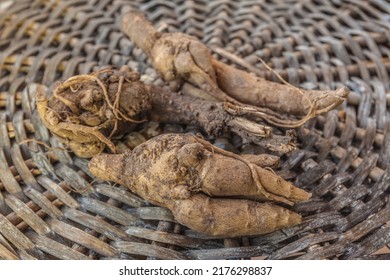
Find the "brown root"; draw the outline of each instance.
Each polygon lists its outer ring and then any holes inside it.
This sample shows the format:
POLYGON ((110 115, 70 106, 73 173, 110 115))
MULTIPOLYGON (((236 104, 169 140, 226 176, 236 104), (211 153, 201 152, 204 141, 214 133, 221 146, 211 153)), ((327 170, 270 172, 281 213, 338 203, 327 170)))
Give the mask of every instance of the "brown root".
POLYGON ((80 75, 74 76, 54 87, 52 97, 47 96, 47 88, 40 85, 37 89, 37 110, 43 122, 51 132, 61 138, 78 156, 87 158, 101 152, 106 146, 115 153, 115 146, 110 138, 124 133, 133 128, 131 124, 145 121, 145 114, 150 108, 150 100, 142 82, 139 81, 139 74, 124 67, 118 71, 108 68, 86 75, 80 75))
POLYGON ((89 168, 92 173, 96 175, 101 180, 114 181, 121 184, 124 184, 124 181, 122 179, 124 170, 125 158, 125 154, 99 154, 91 160, 89 164, 89 168))
POLYGON ((310 199, 310 194, 277 176, 274 172, 260 166, 253 157, 244 157, 228 152, 217 147, 204 140, 191 135, 163 134, 147 141, 122 155, 97 155, 90 162, 89 167, 92 174, 101 179, 114 181, 123 184, 139 195, 150 202, 170 209, 178 221, 191 228, 209 234, 229 237, 267 233, 288 226, 297 225, 300 221, 300 216, 280 206, 261 203, 268 202, 292 205, 296 202, 310 199))
MULTIPOLYGON (((225 160, 236 160, 235 171, 226 172, 226 173, 216 172, 216 174, 213 178, 220 178, 207 185, 218 189, 219 183, 225 179, 222 178, 229 178, 233 188, 237 184, 234 184, 231 177, 226 176, 228 173, 233 175, 233 172, 237 172, 241 177, 244 171, 236 171, 239 167, 238 162, 242 162, 250 172, 250 176, 255 184, 256 188, 254 193, 246 192, 250 198, 253 198, 261 200, 281 202, 289 205, 293 205, 296 202, 309 199, 310 195, 306 192, 293 186, 292 184, 284 180, 279 176, 275 175, 275 173, 266 169, 260 167, 247 159, 246 158, 224 150, 219 148, 200 138, 196 140, 201 143, 204 147, 206 149, 213 153, 217 153, 223 156, 225 160)), ((224 166, 234 166, 232 161, 229 165, 229 163, 225 163, 221 160, 223 167, 224 166)), ((216 165, 218 162, 211 167, 217 170, 223 169, 216 165)), ((219 195, 211 191, 214 195, 218 196, 219 195)), ((206 191, 210 194, 210 189, 206 191)), ((241 178, 240 180, 242 185, 241 178)), ((226 191, 225 187, 224 191, 226 191)))
POLYGON ((296 225, 301 223, 301 216, 298 214, 277 205, 266 203, 259 203, 254 201, 243 199, 211 198, 202 194, 196 194, 187 199, 177 200, 172 210, 173 214, 178 222, 188 226, 194 230, 210 235, 221 237, 229 237, 255 235, 268 233, 279 229, 296 225))
POLYGON ((189 96, 182 95, 151 85, 147 86, 151 97, 152 109, 150 113, 150 120, 158 122, 170 122, 196 125, 202 128, 208 135, 217 136, 229 130, 234 132, 243 138, 244 141, 259 144, 261 144, 265 137, 269 137, 271 133, 271 128, 267 126, 251 121, 242 117, 237 117, 233 115, 227 110, 224 103, 200 99, 189 96))
MULTIPOLYGON (((231 103, 231 113, 253 117, 260 118, 275 126, 287 128, 296 128, 317 115, 328 111, 336 107, 345 100, 349 92, 347 88, 342 88, 335 91, 311 91, 304 92, 287 84, 278 84, 254 77, 249 74, 212 59, 210 50, 196 38, 182 33, 158 33, 142 14, 131 12, 124 15, 122 19, 122 31, 141 48, 145 51, 151 60, 154 67, 175 91, 184 84, 189 83, 210 96, 220 101, 231 103), (144 38, 145 34, 138 32, 147 26, 146 35, 151 38, 144 38), (295 118, 304 115, 301 119, 295 118)), ((200 94, 195 89, 188 89, 191 93, 200 94)))
MULTIPOLYGON (((273 135, 270 127, 256 123, 238 115, 235 111, 222 102, 205 100, 176 93, 160 87, 145 84, 139 80, 139 75, 127 68, 116 71, 110 68, 106 68, 97 72, 86 75, 79 75, 72 77, 55 87, 51 99, 46 96, 47 89, 39 86, 38 93, 37 109, 46 126, 65 143, 70 147, 77 156, 88 158, 103 151, 106 146, 113 152, 117 151, 112 139, 129 132, 135 127, 135 123, 141 122, 147 119, 158 122, 177 123, 195 125, 200 126, 208 135, 218 136, 230 130, 242 137, 244 142, 258 144, 269 150, 278 150, 286 153, 294 149, 294 145, 283 146, 269 149, 268 144, 270 139, 277 137, 287 137, 273 135)), ((273 141, 275 147, 281 144, 277 141, 273 141)))
MULTIPOLYGON (((308 114, 315 102, 316 106, 316 114, 322 114, 340 105, 348 96, 348 89, 344 87, 334 91, 325 91, 307 90, 299 89, 288 84, 281 84, 268 81, 250 74, 244 71, 237 69, 213 59, 212 63, 217 75, 217 82, 220 88, 232 97, 243 103, 254 105, 260 107, 266 107, 281 114, 291 114, 297 116, 302 116, 308 114)), ((286 82, 279 76, 280 81, 286 82)), ((271 68, 270 71, 274 72, 271 68)))
POLYGON ((150 93, 152 106, 149 119, 158 122, 178 123, 195 125, 200 127, 209 135, 214 136, 218 136, 227 131, 232 131, 241 137, 245 143, 254 143, 264 148, 265 150, 274 152, 279 155, 286 154, 296 149, 296 138, 294 133, 287 131, 286 135, 276 135, 269 126, 263 125, 236 115, 233 111, 233 115, 225 103, 205 100, 183 95, 151 85, 147 85, 147 88, 150 93))

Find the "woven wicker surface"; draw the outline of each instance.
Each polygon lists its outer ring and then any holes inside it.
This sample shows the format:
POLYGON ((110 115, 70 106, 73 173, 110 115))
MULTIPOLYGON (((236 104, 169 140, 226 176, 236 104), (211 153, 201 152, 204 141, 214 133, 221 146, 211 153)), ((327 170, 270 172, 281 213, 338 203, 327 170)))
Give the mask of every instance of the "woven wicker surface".
MULTIPOLYGON (((255 1, 178 1, 74 0, 70 1, 48 0, 18 1, 0 12, 0 259, 151 259, 222 259, 260 257, 275 259, 323 259, 390 258, 386 245, 390 242, 390 205, 389 201, 390 169, 390 116, 388 106, 390 102, 390 3, 381 0, 255 1), (333 89, 345 84, 352 90, 349 100, 340 109, 319 117, 298 130, 300 149, 283 159, 278 173, 299 186, 313 192, 313 199, 294 207, 305 217, 302 225, 261 236, 231 239, 214 239, 201 235, 175 223, 168 210, 148 204, 122 187, 94 181, 87 170, 87 162, 66 151, 61 144, 42 124, 35 110, 34 82, 52 86, 54 82, 81 73, 86 73, 109 64, 119 66, 126 64, 146 75, 149 82, 161 82, 146 60, 146 56, 119 31, 120 14, 131 8, 140 9, 162 31, 180 31, 198 37, 214 51, 214 55, 225 62, 275 81, 275 76, 261 65, 257 57, 261 58, 291 83, 306 88, 333 89)), ((131 144, 165 131, 196 131, 196 128, 169 124, 148 123, 141 131, 132 133, 127 141, 131 144)), ((256 152, 256 145, 243 145, 237 137, 226 137, 212 140, 216 145, 237 152, 256 152)))

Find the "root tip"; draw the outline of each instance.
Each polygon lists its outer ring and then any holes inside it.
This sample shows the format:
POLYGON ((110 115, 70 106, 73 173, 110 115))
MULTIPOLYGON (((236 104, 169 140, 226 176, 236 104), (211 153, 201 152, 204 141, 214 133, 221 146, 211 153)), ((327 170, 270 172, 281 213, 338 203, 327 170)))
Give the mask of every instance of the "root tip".
POLYGON ((342 87, 336 90, 336 92, 335 92, 338 97, 341 98, 346 99, 348 96, 350 92, 350 89, 349 88, 344 86, 345 87, 342 87))
POLYGON ((302 223, 302 219, 301 215, 297 214, 298 213, 291 212, 288 219, 288 224, 289 226, 293 226, 298 225, 302 223))
POLYGON ((122 183, 121 178, 123 174, 124 158, 123 154, 119 155, 105 154, 100 154, 93 157, 89 162, 88 167, 91 173, 98 178, 102 180, 115 181, 113 182, 122 183))

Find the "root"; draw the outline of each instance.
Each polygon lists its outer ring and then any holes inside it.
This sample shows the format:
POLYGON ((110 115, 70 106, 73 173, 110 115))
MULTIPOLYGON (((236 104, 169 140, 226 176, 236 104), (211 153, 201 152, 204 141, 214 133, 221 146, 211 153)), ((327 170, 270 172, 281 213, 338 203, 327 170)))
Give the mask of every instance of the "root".
POLYGON ((103 180, 111 180, 126 186, 149 202, 170 209, 176 220, 192 229, 205 233, 218 236, 238 236, 259 234, 298 224, 302 221, 300 215, 272 202, 293 205, 294 202, 306 200, 310 197, 308 193, 285 181, 266 167, 262 168, 255 164, 258 159, 250 156, 242 157, 219 148, 202 139, 189 134, 162 134, 143 143, 131 151, 127 151, 123 154, 99 154, 92 159, 89 164, 89 170, 95 176, 103 180))
POLYGON ((284 203, 288 205, 292 205, 295 203, 287 198, 282 196, 276 195, 267 191, 261 183, 259 179, 259 176, 255 168, 259 168, 257 165, 251 162, 244 157, 222 149, 213 145, 207 141, 201 138, 197 137, 196 141, 202 144, 205 148, 213 153, 217 153, 233 159, 238 160, 242 162, 247 165, 251 172, 252 178, 255 184, 260 195, 266 198, 271 201, 275 201, 284 203))
POLYGON ((208 98, 215 98, 219 101, 226 102, 231 114, 238 116, 245 116, 251 118, 259 118, 275 126, 286 128, 295 128, 300 126, 310 119, 334 108, 343 102, 348 94, 348 89, 342 88, 336 91, 308 91, 314 93, 314 101, 306 96, 301 90, 294 87, 283 80, 285 84, 278 84, 268 81, 255 78, 248 73, 235 69, 212 58, 210 50, 196 38, 180 33, 159 33, 148 20, 139 13, 130 12, 122 17, 122 31, 127 35, 146 53, 151 60, 154 67, 172 88, 176 88, 180 85, 188 83, 197 88, 197 90, 186 87, 186 91, 201 96, 199 90, 203 91, 202 95, 208 98), (308 110, 302 105, 302 97, 309 106, 308 110), (296 120, 296 116, 306 115, 303 118, 296 120), (145 34, 139 31, 146 29, 145 34))
POLYGON ((93 153, 101 151, 105 146, 115 153, 116 149, 111 139, 115 135, 123 133, 132 128, 132 124, 144 122, 144 116, 150 107, 148 93, 143 87, 139 87, 139 75, 125 67, 117 71, 111 68, 107 68, 88 74, 74 76, 59 84, 54 88, 52 97, 48 98, 43 87, 38 87, 37 100, 37 109, 44 123, 52 133, 60 137, 63 141, 72 143, 71 149, 81 157, 92 157, 93 153))
MULTIPOLYGON (((72 141, 72 149, 81 155, 86 151, 85 157, 89 157, 91 151, 101 151, 100 147, 93 148, 94 143, 104 143, 114 154, 116 150, 111 140, 116 135, 122 134, 126 131, 131 131, 131 124, 145 121, 147 116, 149 120, 159 122, 178 123, 196 125, 200 127, 209 135, 218 136, 230 130, 241 136, 246 143, 256 143, 268 149, 263 140, 272 136, 272 131, 270 127, 252 121, 240 116, 241 112, 234 109, 230 103, 226 103, 204 100, 172 92, 160 87, 144 84, 128 77, 132 73, 129 69, 115 70, 110 68, 86 75, 80 75, 69 78, 63 83, 58 85, 53 91, 53 96, 48 100, 44 95, 37 103, 37 108, 46 126, 55 134, 66 141, 72 141), (77 149, 76 143, 88 145, 92 147, 77 149), (140 121, 126 114, 131 111, 133 115, 140 119, 140 121), (142 102, 144 97, 147 102, 142 102)), ((285 153, 292 150, 294 146, 290 146, 290 150, 284 147, 278 149, 285 153)), ((200 94, 205 92, 201 90, 196 91, 200 94)), ((279 148, 273 148, 274 152, 279 148)))
POLYGON ((59 129, 67 130, 68 131, 72 131, 75 135, 79 136, 83 136, 86 138, 91 136, 86 136, 89 134, 96 138, 98 140, 102 142, 107 145, 108 148, 114 153, 116 153, 116 149, 114 144, 110 141, 110 139, 105 136, 95 128, 82 125, 78 125, 73 123, 59 123, 58 126, 59 129))
MULTIPOLYGON (((182 95, 151 85, 146 86, 151 94, 152 109, 149 119, 157 122, 178 123, 197 125, 201 128, 209 135, 214 136, 218 136, 229 130, 237 134, 247 143, 254 143, 262 145, 264 139, 272 136, 272 129, 268 126, 254 122, 243 117, 237 116, 236 112, 231 113, 226 104, 226 103, 204 100, 182 95)), ((290 151, 294 149, 291 145, 290 151)), ((267 148, 264 143, 263 147, 267 148)), ((199 90, 198 92, 204 92, 199 90)))
POLYGON ((289 83, 267 64, 265 62, 262 58, 258 57, 261 63, 270 71, 277 76, 278 79, 284 84, 296 91, 304 97, 310 105, 310 110, 302 119, 294 121, 287 121, 278 119, 272 120, 266 120, 270 123, 281 127, 292 128, 300 127, 309 120, 314 117, 318 115, 329 111, 340 105, 343 101, 332 104, 325 108, 318 110, 318 105, 321 100, 326 99, 331 96, 329 94, 325 94, 322 96, 317 96, 313 102, 300 88, 296 87, 289 83))
POLYGON ((59 147, 52 147, 45 143, 45 142, 34 139, 26 139, 18 143, 20 145, 31 142, 38 143, 36 144, 44 146, 48 151, 60 150, 61 151, 69 151, 68 149, 59 147))

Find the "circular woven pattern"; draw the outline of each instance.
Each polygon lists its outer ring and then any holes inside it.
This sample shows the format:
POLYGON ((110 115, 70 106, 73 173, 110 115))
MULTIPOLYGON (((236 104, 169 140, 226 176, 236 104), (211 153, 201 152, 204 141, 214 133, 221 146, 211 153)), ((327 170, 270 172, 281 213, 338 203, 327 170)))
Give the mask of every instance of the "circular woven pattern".
MULTIPOLYGON (((20 0, 8 6, 6 1, 0 9, 0 259, 23 259, 223 259, 261 257, 273 259, 324 259, 390 258, 385 246, 390 242, 390 206, 389 202, 390 168, 390 117, 388 107, 390 100, 390 3, 380 0, 364 1, 310 0, 218 1, 102 0, 40 1, 20 0), (259 62, 260 57, 292 84, 305 88, 334 89, 346 84, 352 91, 348 100, 340 109, 316 118, 298 130, 300 148, 283 159, 278 173, 295 184, 313 193, 312 200, 294 206, 305 218, 301 225, 261 236, 230 239, 214 239, 189 230, 176 223, 168 210, 151 205, 122 187, 95 181, 89 173, 86 160, 75 157, 43 126, 35 110, 34 82, 52 86, 55 81, 110 65, 120 66, 126 64, 144 74, 148 82, 161 82, 141 51, 119 31, 120 15, 130 9, 139 9, 162 31, 180 31, 197 37, 212 49, 216 58, 276 82, 276 77, 259 62)), ((126 138, 129 145, 145 140, 162 132, 194 132, 197 128, 168 124, 147 123, 142 130, 133 133, 126 138)), ((216 145, 235 152, 256 152, 256 145, 242 145, 237 136, 213 139, 216 145)))

